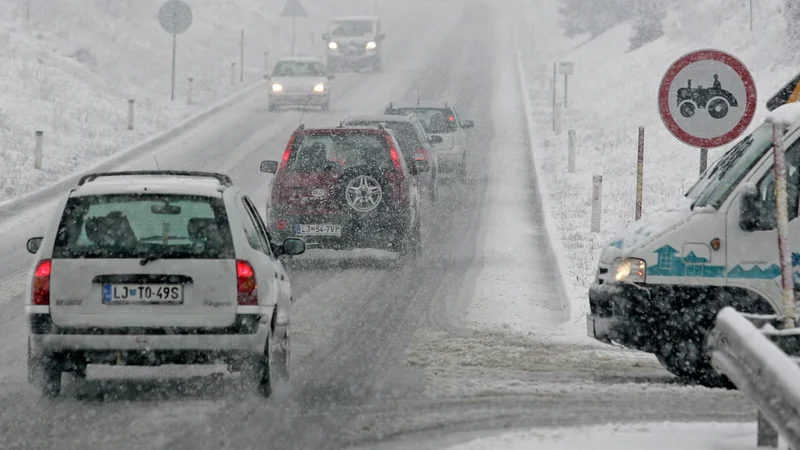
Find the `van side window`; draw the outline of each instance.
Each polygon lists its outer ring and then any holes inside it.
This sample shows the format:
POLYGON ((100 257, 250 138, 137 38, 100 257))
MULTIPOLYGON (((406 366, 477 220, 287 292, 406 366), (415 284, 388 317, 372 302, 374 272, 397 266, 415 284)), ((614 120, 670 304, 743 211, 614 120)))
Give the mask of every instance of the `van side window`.
MULTIPOLYGON (((800 141, 797 141, 786 153, 787 183, 788 213, 788 217, 790 221, 798 217, 798 208, 800 201, 800 141)), ((776 207, 776 194, 774 170, 770 170, 758 184, 758 191, 764 207, 766 211, 770 211, 770 216, 768 220, 770 230, 777 228, 775 215, 776 207)))

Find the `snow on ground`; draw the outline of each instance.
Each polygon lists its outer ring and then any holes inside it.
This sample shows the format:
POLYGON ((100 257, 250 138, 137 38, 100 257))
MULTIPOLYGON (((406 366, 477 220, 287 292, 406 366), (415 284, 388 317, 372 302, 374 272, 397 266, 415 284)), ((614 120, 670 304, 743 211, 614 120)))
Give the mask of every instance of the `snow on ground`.
POLYGON ((476 278, 473 298, 461 305, 448 305, 448 311, 433 321, 438 326, 427 326, 418 330, 407 352, 406 365, 425 369, 426 395, 433 397, 455 397, 497 395, 523 393, 584 392, 587 396, 601 389, 631 389, 620 384, 624 379, 639 378, 644 392, 663 393, 672 379, 651 355, 619 349, 596 342, 585 336, 573 336, 563 324, 568 316, 558 285, 558 271, 547 255, 547 237, 535 213, 530 184, 530 146, 521 130, 524 125, 516 75, 514 71, 515 61, 509 33, 499 30, 497 39, 499 50, 495 72, 493 115, 494 139, 489 162, 488 185, 482 222, 483 238, 476 264, 480 268, 476 278))
MULTIPOLYGON (((284 0, 190 0, 194 18, 191 28, 178 37, 176 101, 170 102, 172 38, 158 25, 157 14, 163 0, 57 2, 42 0, 30 0, 30 19, 26 21, 26 0, 0 0, 0 171, 0 202, 10 200, 79 170, 86 169, 99 160, 169 128, 243 88, 239 78, 241 30, 245 31, 245 86, 260 80, 266 65, 290 53, 291 20, 280 17, 284 0), (33 166, 34 135, 38 129, 45 132, 43 168, 36 171, 33 166), (136 99, 136 128, 132 131, 127 130, 128 99, 136 99), (193 77, 192 104, 188 105, 188 77, 193 77), (235 84, 231 85, 231 63, 237 63, 235 84)), ((320 37, 329 14, 342 11, 362 14, 372 2, 355 0, 337 3, 335 12, 327 0, 308 0, 303 3, 310 18, 297 20, 297 53, 316 54, 325 49, 320 37)))
MULTIPOLYGON (((673 423, 658 423, 657 424, 611 425, 580 428, 542 429, 504 434, 499 436, 478 439, 467 443, 450 447, 450 450, 488 450, 501 448, 505 450, 526 450, 534 448, 538 450, 583 450, 589 448, 599 450, 609 449, 620 450, 638 450, 645 448, 652 450, 671 450, 679 448, 683 450, 756 450, 756 424, 720 423, 695 423, 691 424, 673 423)), ((786 445, 782 442, 781 449, 787 449, 786 445)))
MULTIPOLYGON (((759 94, 758 109, 751 130, 766 117, 766 100, 796 74, 798 57, 788 51, 783 18, 780 14, 781 0, 755 1, 754 31, 749 31, 749 3, 732 0, 682 0, 665 21, 666 35, 636 51, 628 52, 629 24, 623 23, 592 40, 562 38, 554 2, 535 2, 535 13, 528 14, 517 35, 525 70, 537 140, 535 155, 547 215, 553 226, 554 247, 564 258, 562 269, 572 307, 573 333, 585 334, 584 320, 578 320, 588 312, 588 289, 595 275, 600 250, 634 218, 638 126, 645 126, 644 188, 643 199, 645 213, 684 193, 699 176, 699 150, 688 147, 676 140, 662 124, 657 109, 657 90, 663 74, 672 62, 684 54, 700 48, 716 48, 733 54, 747 65, 755 78, 759 94), (562 136, 553 137, 550 119, 552 96, 547 83, 552 77, 552 61, 574 61, 575 73, 570 77, 568 107, 565 111, 562 136), (592 178, 594 174, 603 175, 603 202, 602 233, 590 233, 592 178), (566 169, 567 131, 570 127, 577 132, 576 174, 569 174, 566 169), (528 45, 531 41, 538 43, 534 48, 528 45)), ((563 102, 563 76, 558 76, 557 99, 563 102)), ((720 156, 727 147, 709 151, 710 162, 720 156)))

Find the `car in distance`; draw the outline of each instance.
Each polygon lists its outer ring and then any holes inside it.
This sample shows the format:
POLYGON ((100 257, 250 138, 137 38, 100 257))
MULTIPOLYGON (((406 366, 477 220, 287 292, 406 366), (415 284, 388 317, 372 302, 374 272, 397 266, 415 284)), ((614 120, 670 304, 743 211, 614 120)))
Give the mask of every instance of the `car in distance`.
POLYGON ((355 17, 339 17, 331 19, 328 27, 328 31, 322 34, 322 38, 326 43, 327 66, 332 72, 340 70, 359 70, 367 68, 375 72, 382 71, 382 49, 385 36, 382 29, 382 23, 378 17, 370 16, 357 16, 355 17))
POLYGON ((71 372, 82 379, 89 364, 156 366, 163 364, 200 364, 227 363, 232 371, 242 371, 246 382, 267 396, 275 383, 289 379, 289 317, 292 292, 290 281, 277 256, 303 254, 306 245, 301 239, 291 238, 272 246, 266 228, 250 199, 223 174, 167 171, 99 173, 87 175, 60 202, 43 237, 29 239, 27 248, 35 257, 25 301, 28 328, 28 380, 48 397, 60 394, 62 373, 71 372))
POLYGON ((283 106, 289 106, 306 108, 313 107, 321 108, 322 111, 328 111, 330 107, 330 94, 331 88, 330 81, 334 79, 335 75, 329 73, 324 64, 316 58, 308 57, 291 57, 281 59, 276 65, 271 74, 264 77, 269 81, 269 111, 276 111, 283 106))

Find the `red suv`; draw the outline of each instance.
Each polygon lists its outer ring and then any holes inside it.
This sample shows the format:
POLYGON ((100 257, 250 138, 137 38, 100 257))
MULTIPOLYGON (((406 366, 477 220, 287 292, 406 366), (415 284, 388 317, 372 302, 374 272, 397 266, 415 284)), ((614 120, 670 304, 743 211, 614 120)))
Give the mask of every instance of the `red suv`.
POLYGON ((336 128, 306 129, 301 125, 290 138, 281 161, 264 161, 261 165, 262 172, 275 174, 267 207, 267 219, 271 234, 281 240, 291 236, 305 239, 309 248, 348 250, 358 248, 374 248, 398 252, 405 261, 415 259, 420 253, 419 193, 415 175, 420 171, 430 170, 425 161, 409 167, 400 152, 398 141, 391 132, 383 127, 353 127, 341 126, 336 128))

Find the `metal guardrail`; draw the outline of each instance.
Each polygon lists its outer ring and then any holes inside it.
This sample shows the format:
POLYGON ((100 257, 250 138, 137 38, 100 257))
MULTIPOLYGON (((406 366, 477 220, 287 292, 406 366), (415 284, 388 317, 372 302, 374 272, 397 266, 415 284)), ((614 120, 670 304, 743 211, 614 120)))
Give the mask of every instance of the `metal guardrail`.
POLYGON ((755 404, 764 420, 759 420, 759 445, 777 446, 777 436, 769 437, 769 424, 778 431, 792 449, 800 450, 800 369, 795 359, 787 355, 773 340, 782 333, 768 325, 776 318, 770 317, 746 317, 730 307, 725 307, 717 316, 715 327, 710 331, 707 343, 712 365, 715 369, 729 378, 734 385, 755 404), (765 329, 755 328, 757 323, 765 329), (765 443, 762 439, 772 442, 765 443))

